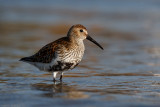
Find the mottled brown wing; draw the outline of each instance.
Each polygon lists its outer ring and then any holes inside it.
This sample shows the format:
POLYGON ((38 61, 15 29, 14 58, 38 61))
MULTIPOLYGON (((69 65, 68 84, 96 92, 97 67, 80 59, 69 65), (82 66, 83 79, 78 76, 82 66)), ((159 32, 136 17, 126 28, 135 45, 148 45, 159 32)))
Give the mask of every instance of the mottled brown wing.
POLYGON ((35 54, 29 57, 22 58, 21 61, 37 62, 44 63, 50 63, 51 62, 54 57, 55 59, 57 55, 55 54, 57 54, 56 51, 58 49, 62 46, 60 45, 66 44, 68 42, 68 38, 66 37, 62 37, 64 38, 61 38, 55 41, 48 44, 42 48, 35 54))
POLYGON ((53 46, 57 44, 53 42, 54 43, 50 43, 45 46, 39 50, 36 54, 30 57, 31 59, 32 57, 32 62, 37 62, 46 63, 50 63, 51 62, 54 57, 55 59, 55 51, 56 49, 55 48, 57 47, 53 46))

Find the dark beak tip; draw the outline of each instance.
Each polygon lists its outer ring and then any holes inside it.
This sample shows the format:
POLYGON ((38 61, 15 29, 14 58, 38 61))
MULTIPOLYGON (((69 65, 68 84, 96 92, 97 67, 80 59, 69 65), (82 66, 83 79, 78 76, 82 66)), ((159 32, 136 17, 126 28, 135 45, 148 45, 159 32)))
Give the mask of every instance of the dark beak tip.
POLYGON ((105 49, 100 45, 99 47, 103 50, 105 49))
POLYGON ((103 51, 104 49, 104 48, 92 38, 88 35, 86 39, 90 40, 92 42, 102 49, 103 51))

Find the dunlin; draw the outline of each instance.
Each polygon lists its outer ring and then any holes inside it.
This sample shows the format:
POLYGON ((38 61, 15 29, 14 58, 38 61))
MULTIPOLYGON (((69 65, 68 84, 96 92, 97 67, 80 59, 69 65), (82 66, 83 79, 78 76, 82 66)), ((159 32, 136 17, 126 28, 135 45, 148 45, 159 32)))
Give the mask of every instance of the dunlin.
POLYGON ((83 40, 87 39, 94 43, 102 49, 104 48, 99 44, 92 38, 89 35, 86 28, 82 25, 78 24, 76 25, 74 25, 70 28, 66 37, 63 37, 55 41, 48 44, 42 48, 35 54, 31 56, 22 58, 21 57, 20 61, 26 62, 32 65, 33 65, 41 70, 42 70, 54 73, 53 74, 53 80, 55 83, 57 73, 61 74, 60 75, 60 81, 62 81, 63 72, 67 70, 70 70, 76 67, 80 62, 83 56, 85 48, 84 45, 83 40))

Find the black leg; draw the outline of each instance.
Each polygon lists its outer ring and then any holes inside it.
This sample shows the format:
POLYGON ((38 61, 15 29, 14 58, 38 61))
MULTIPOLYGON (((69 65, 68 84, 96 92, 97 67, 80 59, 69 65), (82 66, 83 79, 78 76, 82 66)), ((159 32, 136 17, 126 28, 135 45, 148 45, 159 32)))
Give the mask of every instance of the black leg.
POLYGON ((56 81, 54 77, 53 80, 54 84, 56 81))
POLYGON ((63 76, 61 74, 60 79, 61 83, 62 81, 63 76))

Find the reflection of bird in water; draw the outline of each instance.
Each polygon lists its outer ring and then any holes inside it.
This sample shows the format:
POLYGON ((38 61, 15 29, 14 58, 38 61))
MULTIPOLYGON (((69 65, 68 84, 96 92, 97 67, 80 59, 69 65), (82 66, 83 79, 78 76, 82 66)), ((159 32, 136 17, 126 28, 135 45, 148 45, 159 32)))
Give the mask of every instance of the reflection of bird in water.
POLYGON ((41 83, 37 83, 32 85, 32 88, 38 90, 43 91, 45 92, 41 94, 43 94, 43 96, 48 97, 57 97, 55 96, 59 93, 65 92, 63 93, 70 91, 72 91, 72 87, 71 89, 69 85, 68 87, 66 83, 65 85, 63 82, 61 82, 57 84, 51 84, 41 83))
POLYGON ((72 90, 68 85, 63 83, 64 82, 61 82, 57 84, 53 84, 39 83, 34 84, 31 86, 38 90, 45 91, 47 91, 53 94, 56 93, 60 93, 64 91, 71 90, 72 90))
POLYGON ((41 70, 47 71, 49 72, 53 72, 53 80, 55 83, 55 80, 57 73, 61 73, 60 80, 62 80, 63 72, 63 71, 72 69, 78 65, 82 58, 84 53, 85 48, 84 45, 83 40, 86 39, 90 40, 102 49, 103 49, 101 45, 100 45, 93 39, 89 36, 87 30, 83 25, 78 24, 76 25, 75 25, 70 28, 66 37, 63 37, 55 41, 48 44, 41 49, 35 54, 29 57, 25 57, 19 60, 26 62, 35 66, 41 70))
POLYGON ((33 84, 32 86, 34 89, 44 91, 43 96, 48 97, 60 97, 72 99, 77 99, 88 98, 89 96, 83 92, 82 91, 78 91, 78 90, 75 85, 73 86, 69 86, 66 84, 62 82, 61 82, 57 84, 53 84, 39 83, 33 84), (59 94, 59 93, 63 93, 64 94, 59 94))

